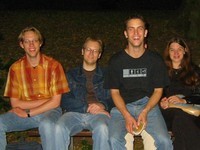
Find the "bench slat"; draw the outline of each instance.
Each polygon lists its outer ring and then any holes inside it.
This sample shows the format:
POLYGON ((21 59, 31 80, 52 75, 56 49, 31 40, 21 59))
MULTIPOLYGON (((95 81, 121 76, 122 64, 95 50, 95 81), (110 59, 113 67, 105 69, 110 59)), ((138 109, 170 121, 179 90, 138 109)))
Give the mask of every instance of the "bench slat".
MULTIPOLYGON (((92 133, 88 130, 84 130, 72 136, 75 137, 91 137, 92 135, 92 133)), ((27 131, 28 136, 31 137, 39 137, 40 136, 38 130, 37 129, 34 129, 27 131)))

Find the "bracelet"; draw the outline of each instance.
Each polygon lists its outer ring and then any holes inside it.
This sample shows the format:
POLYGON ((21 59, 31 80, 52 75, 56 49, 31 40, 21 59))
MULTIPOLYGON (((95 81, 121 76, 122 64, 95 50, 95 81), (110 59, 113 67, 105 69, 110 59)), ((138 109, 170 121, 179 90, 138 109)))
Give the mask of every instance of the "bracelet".
POLYGON ((187 100, 186 101, 187 104, 192 104, 191 101, 187 100))
POLYGON ((27 117, 31 117, 30 114, 30 109, 27 109, 25 110, 27 114, 27 117))

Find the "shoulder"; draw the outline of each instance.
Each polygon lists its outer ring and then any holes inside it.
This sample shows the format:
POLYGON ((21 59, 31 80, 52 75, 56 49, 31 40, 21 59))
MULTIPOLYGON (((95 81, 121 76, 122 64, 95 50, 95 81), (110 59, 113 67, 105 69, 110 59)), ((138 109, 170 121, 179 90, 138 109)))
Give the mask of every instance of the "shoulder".
POLYGON ((193 63, 191 64, 193 65, 191 65, 194 71, 200 75, 200 67, 193 63))
POLYGON ((162 56, 156 51, 151 50, 147 50, 147 54, 152 57, 154 58, 161 59, 162 59, 162 56))
POLYGON ((147 53, 148 57, 152 60, 150 61, 157 62, 164 62, 164 60, 162 56, 157 52, 156 51, 148 50, 147 53))
POLYGON ((53 63, 58 63, 59 65, 59 62, 55 59, 52 57, 42 54, 41 57, 43 60, 53 63))
POLYGON ((111 63, 118 61, 120 61, 123 57, 124 59, 124 52, 125 54, 124 50, 122 50, 118 52, 111 56, 110 60, 108 61, 111 63))
POLYGON ((77 66, 79 67, 72 68, 70 69, 66 72, 67 76, 77 76, 81 74, 80 70, 81 72, 81 66, 77 66))
POLYGON ((103 66, 97 65, 96 72, 96 73, 100 75, 104 75, 108 68, 106 67, 108 66, 103 66))
POLYGON ((10 69, 16 70, 14 69, 20 69, 22 64, 26 63, 25 62, 25 56, 21 58, 14 62, 10 67, 10 69))
POLYGON ((123 50, 116 52, 111 58, 111 59, 120 58, 123 56, 124 52, 124 50, 123 50))
POLYGON ((42 61, 44 65, 47 64, 52 68, 61 67, 62 67, 61 63, 52 57, 44 55, 43 53, 41 56, 42 61))
POLYGON ((106 66, 98 66, 99 69, 103 72, 104 72, 109 68, 106 66))
POLYGON ((80 70, 80 66, 72 68, 71 68, 66 72, 69 73, 74 73, 75 71, 75 73, 79 71, 80 70))

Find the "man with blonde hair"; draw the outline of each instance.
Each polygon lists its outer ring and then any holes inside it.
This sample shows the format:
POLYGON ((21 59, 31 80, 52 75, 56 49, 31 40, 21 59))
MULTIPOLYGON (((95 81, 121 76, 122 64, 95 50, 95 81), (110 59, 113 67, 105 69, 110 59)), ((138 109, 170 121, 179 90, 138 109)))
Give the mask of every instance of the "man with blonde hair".
POLYGON ((11 66, 9 70, 4 96, 10 98, 11 110, 8 112, 0 115, 0 148, 3 150, 6 148, 6 132, 22 131, 34 128, 38 128, 41 138, 43 150, 55 150, 54 135, 54 125, 57 120, 61 115, 62 112, 60 107, 61 94, 65 93, 69 91, 68 84, 62 67, 60 63, 52 58, 45 55, 40 52, 41 47, 43 43, 43 38, 39 30, 34 27, 28 27, 23 29, 19 36, 19 44, 21 48, 25 50, 25 55, 11 66))
POLYGON ((108 135, 108 124, 110 117, 109 111, 112 101, 109 90, 103 88, 104 80, 105 68, 100 67, 97 62, 101 56, 103 47, 103 42, 98 38, 94 37, 90 37, 85 40, 81 52, 83 56, 83 63, 79 66, 70 70, 66 74, 67 78, 69 82, 69 86, 71 90, 69 93, 63 94, 61 107, 63 108, 65 112, 61 118, 57 122, 55 131, 56 141, 56 150, 65 150, 68 148, 70 141, 70 137, 80 132, 85 129, 92 131, 93 146, 93 150, 110 150, 108 135))

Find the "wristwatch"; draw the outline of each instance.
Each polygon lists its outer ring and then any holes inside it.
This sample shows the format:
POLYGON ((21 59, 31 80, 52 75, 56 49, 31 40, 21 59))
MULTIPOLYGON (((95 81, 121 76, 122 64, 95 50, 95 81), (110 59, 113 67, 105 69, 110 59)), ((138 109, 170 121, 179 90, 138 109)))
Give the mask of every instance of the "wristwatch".
POLYGON ((30 117, 30 109, 27 109, 25 110, 27 114, 27 117, 30 117))

